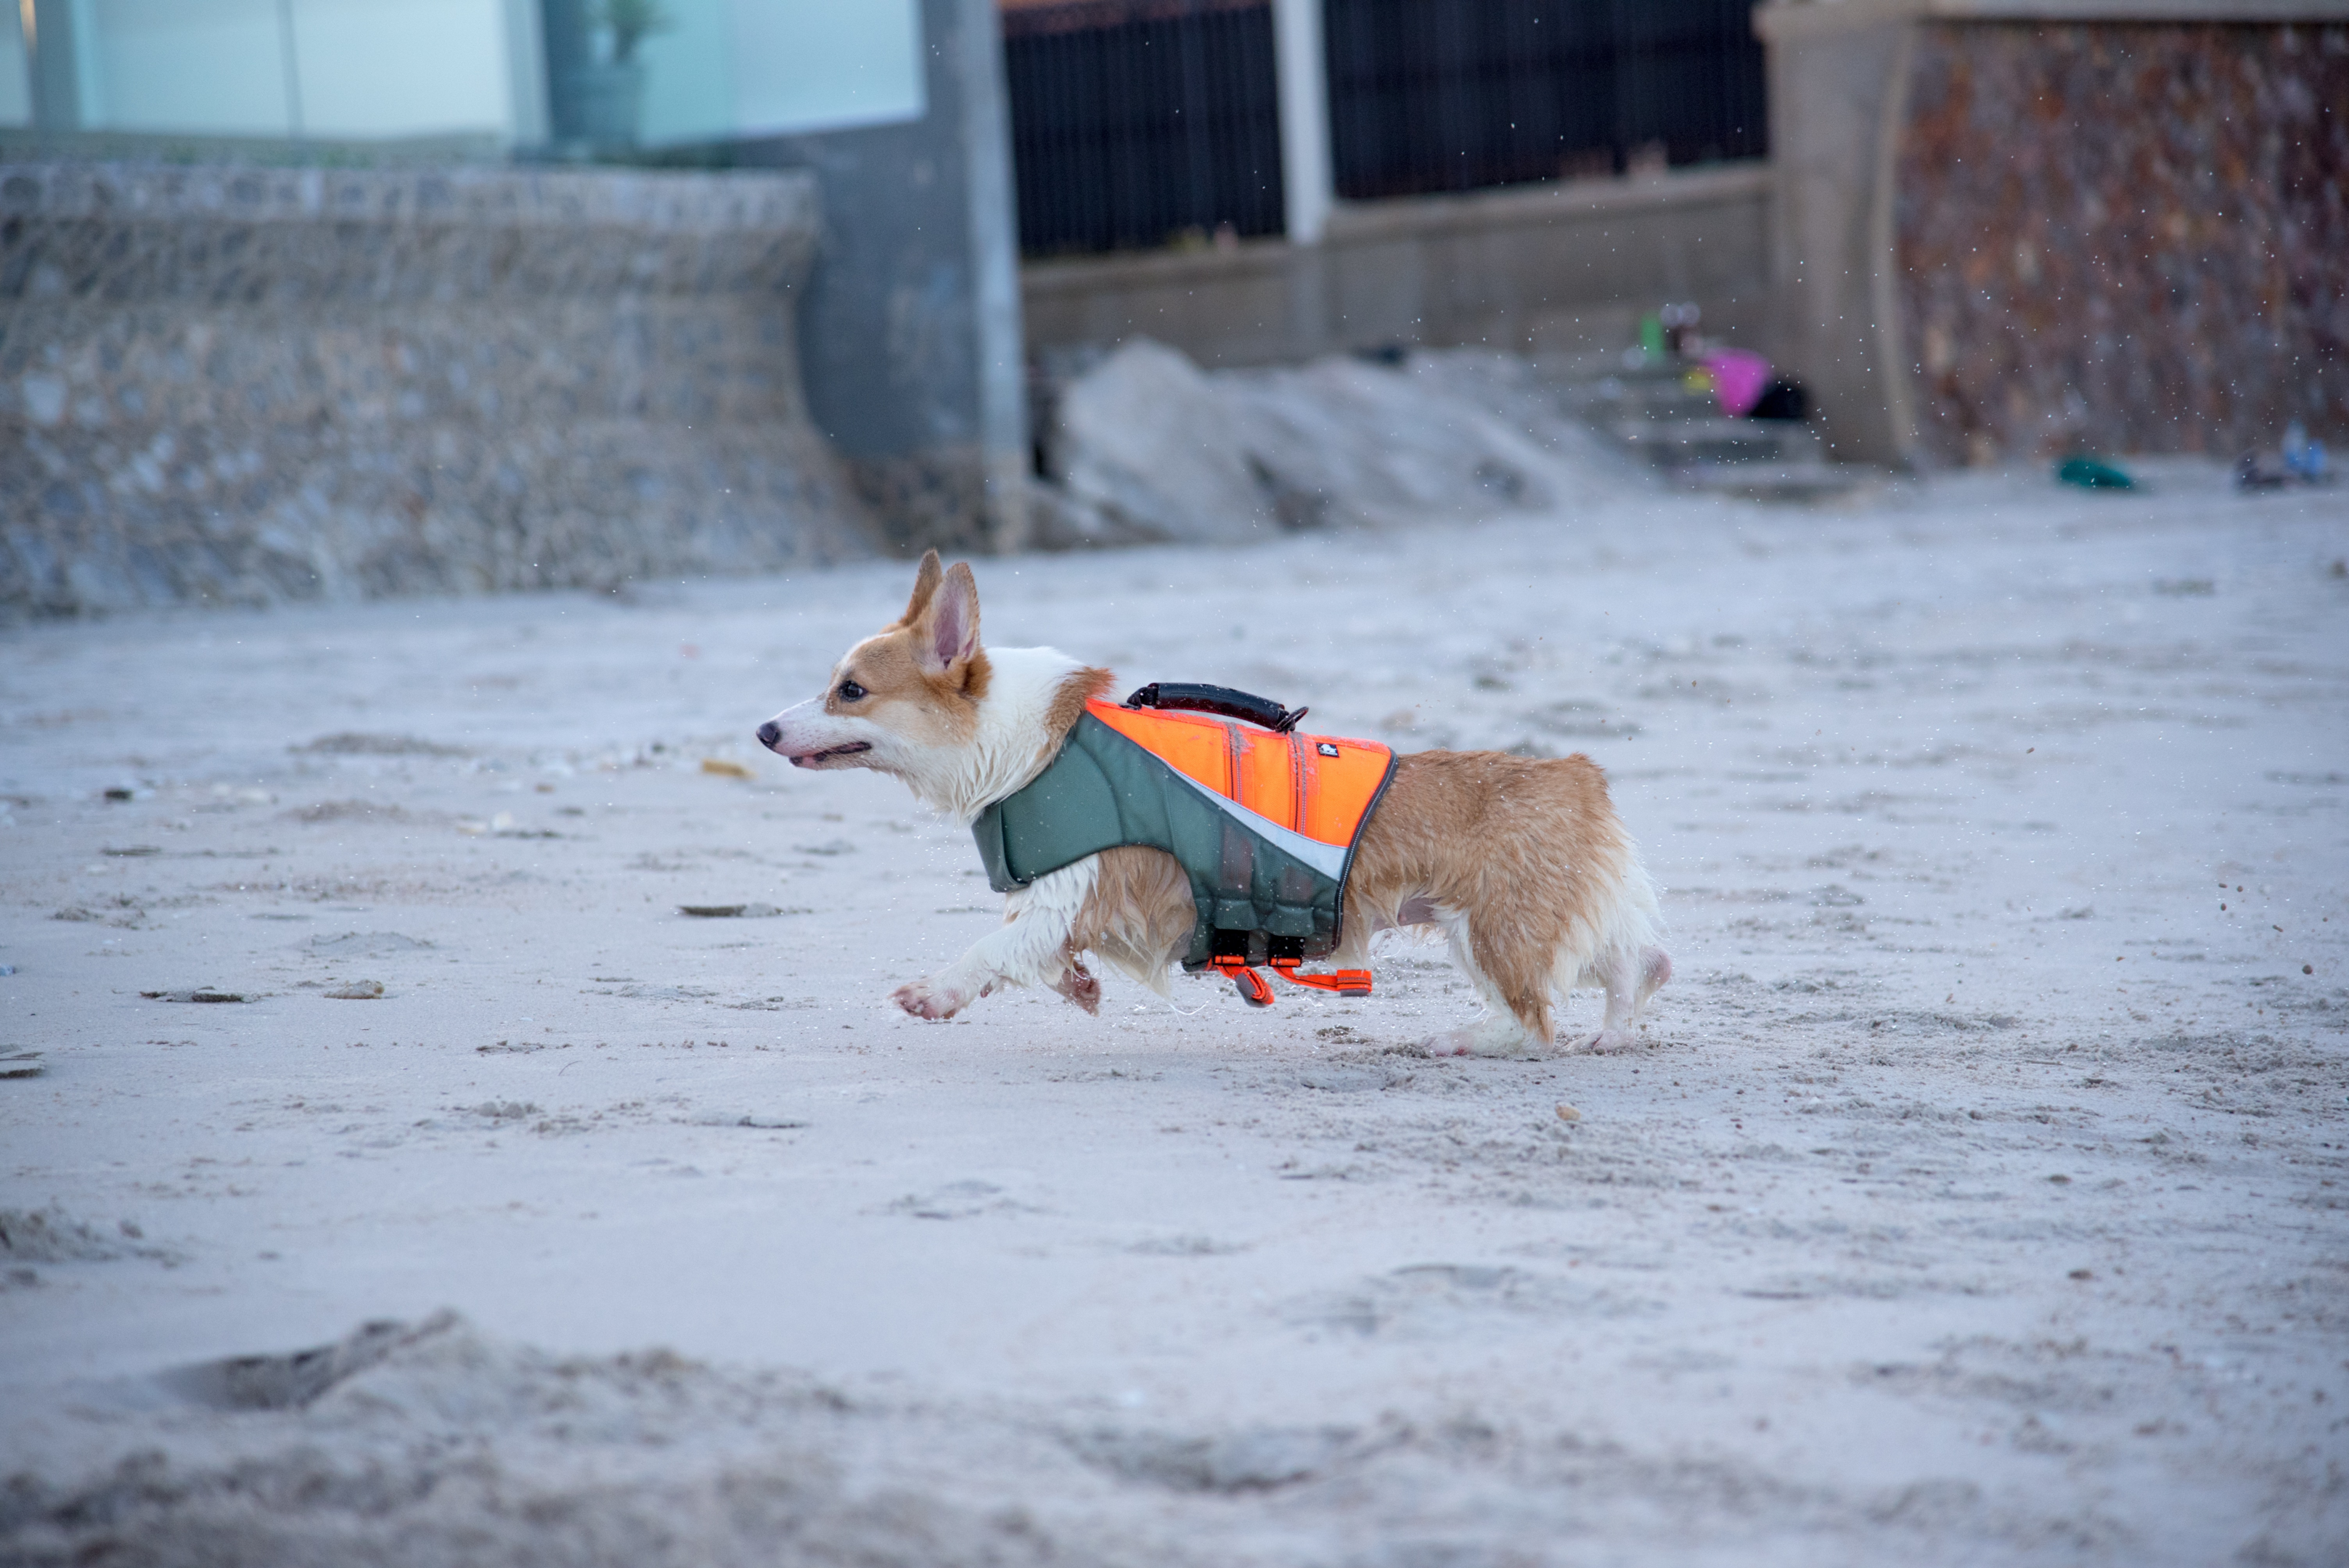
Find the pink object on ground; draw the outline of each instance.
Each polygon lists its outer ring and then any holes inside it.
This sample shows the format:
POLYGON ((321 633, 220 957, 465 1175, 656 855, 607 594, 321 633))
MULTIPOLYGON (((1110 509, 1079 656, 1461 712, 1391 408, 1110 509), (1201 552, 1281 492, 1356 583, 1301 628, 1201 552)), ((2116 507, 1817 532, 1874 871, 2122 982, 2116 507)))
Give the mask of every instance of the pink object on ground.
POLYGON ((1706 356, 1702 362, 1712 375, 1718 401, 1724 411, 1733 417, 1744 417, 1756 405, 1770 379, 1770 362, 1755 353, 1726 348, 1706 356))

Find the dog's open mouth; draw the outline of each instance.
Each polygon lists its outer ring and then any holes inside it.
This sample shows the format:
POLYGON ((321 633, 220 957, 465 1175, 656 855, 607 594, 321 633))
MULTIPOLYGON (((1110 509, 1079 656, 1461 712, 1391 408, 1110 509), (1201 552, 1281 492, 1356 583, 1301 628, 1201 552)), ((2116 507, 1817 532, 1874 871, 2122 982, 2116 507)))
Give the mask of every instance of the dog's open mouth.
POLYGON ((872 749, 871 743, 863 742, 853 742, 814 752, 790 756, 789 760, 793 767, 807 768, 818 766, 828 760, 865 753, 872 749))

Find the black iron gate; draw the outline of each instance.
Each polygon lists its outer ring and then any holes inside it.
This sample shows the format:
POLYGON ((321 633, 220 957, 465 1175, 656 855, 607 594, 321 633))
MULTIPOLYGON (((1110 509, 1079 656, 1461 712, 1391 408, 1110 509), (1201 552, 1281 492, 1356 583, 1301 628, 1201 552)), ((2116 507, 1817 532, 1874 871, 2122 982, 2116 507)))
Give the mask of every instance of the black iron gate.
POLYGON ((1090 0, 1081 4, 1015 7, 1003 16, 1021 243, 1029 254, 1158 246, 1189 234, 1205 239, 1225 225, 1242 237, 1280 233, 1284 223, 1270 11, 1264 0, 1090 0))
POLYGON ((1619 171, 1643 158, 1675 165, 1758 156, 1767 152, 1762 50, 1751 29, 1752 0, 1327 0, 1326 19, 1333 151, 1338 193, 1350 200, 1456 190, 1619 171))
MULTIPOLYGON (((1751 0, 1324 0, 1336 191, 1353 201, 1614 172, 1648 161, 1684 164, 1759 156, 1767 152, 1762 49, 1750 30, 1751 0)), ((1151 247, 1226 228, 1240 237, 1281 233, 1283 212, 1271 14, 1266 0, 1078 0, 1014 5, 1003 14, 1022 247, 1030 254, 1151 247)))

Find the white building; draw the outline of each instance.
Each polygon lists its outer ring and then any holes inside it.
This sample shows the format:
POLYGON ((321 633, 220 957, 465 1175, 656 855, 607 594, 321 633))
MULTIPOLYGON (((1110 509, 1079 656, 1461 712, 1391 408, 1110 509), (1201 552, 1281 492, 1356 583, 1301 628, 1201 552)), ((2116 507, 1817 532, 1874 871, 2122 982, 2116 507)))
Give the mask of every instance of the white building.
POLYGON ((52 131, 327 141, 406 141, 502 150, 570 144, 666 147, 916 119, 925 110, 917 0, 18 0, 0 20, 0 125, 52 131))

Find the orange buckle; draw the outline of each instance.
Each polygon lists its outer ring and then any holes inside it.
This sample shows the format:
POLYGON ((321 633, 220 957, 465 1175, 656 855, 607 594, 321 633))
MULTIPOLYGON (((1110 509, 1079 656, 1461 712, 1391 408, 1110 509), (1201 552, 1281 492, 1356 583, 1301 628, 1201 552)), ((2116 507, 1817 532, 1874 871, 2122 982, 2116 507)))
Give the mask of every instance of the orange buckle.
POLYGON ((1366 997, 1372 993, 1372 974, 1368 970, 1339 970, 1327 974, 1301 974, 1297 971, 1299 961, 1293 959, 1273 959, 1270 963, 1276 974, 1299 986, 1322 991, 1347 997, 1366 997))
POLYGON ((1270 1006, 1276 998, 1273 990, 1244 959, 1233 956, 1220 956, 1210 960, 1210 968, 1232 979, 1242 1000, 1252 1007, 1270 1006))

